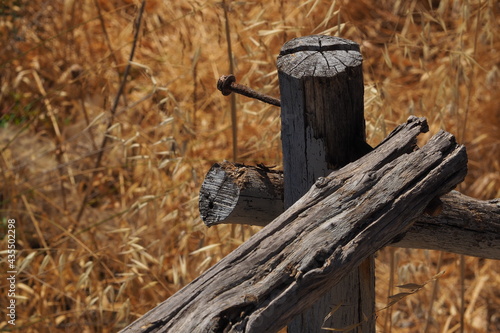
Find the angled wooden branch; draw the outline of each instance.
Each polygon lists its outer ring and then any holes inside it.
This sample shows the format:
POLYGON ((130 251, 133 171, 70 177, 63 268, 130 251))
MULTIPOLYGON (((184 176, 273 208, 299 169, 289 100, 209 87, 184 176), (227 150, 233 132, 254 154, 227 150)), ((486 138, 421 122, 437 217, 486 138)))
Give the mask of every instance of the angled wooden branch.
POLYGON ((385 142, 372 152, 326 177, 319 179, 305 195, 281 215, 239 247, 188 285, 126 328, 121 332, 275 332, 284 326, 296 315, 304 311, 366 258, 392 241, 395 236, 403 234, 434 198, 450 191, 465 178, 467 159, 464 147, 457 145, 452 135, 445 132, 439 132, 422 149, 416 149, 416 136, 427 127, 424 119, 411 117, 407 123, 399 127, 385 142))

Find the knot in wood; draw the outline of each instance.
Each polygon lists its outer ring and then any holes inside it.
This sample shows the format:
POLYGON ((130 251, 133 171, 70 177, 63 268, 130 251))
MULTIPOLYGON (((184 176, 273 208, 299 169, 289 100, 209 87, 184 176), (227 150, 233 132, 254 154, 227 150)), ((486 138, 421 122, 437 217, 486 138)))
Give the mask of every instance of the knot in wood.
POLYGON ((231 88, 231 84, 235 83, 236 80, 234 75, 222 75, 218 80, 217 85, 217 89, 221 91, 224 96, 231 94, 232 90, 231 88))
POLYGON ((329 180, 327 178, 323 177, 319 177, 315 183, 315 186, 318 188, 322 188, 326 186, 329 182, 329 180))

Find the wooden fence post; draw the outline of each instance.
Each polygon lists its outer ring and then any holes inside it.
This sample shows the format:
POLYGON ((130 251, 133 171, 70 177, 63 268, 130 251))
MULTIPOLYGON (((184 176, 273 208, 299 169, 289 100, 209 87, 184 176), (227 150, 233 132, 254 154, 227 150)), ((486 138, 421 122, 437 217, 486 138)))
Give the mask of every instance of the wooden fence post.
MULTIPOLYGON (((364 100, 364 90, 362 68, 362 57, 357 43, 340 38, 320 35, 315 35, 293 39, 282 47, 277 63, 281 96, 282 136, 285 190, 284 197, 286 209, 307 192, 317 179, 359 158, 372 149, 365 141, 364 100)), ((337 285, 309 310, 294 319, 288 327, 288 332, 323 332, 322 326, 340 329, 347 327, 354 327, 353 332, 374 332, 374 267, 373 256, 369 258, 337 285), (333 312, 326 322, 323 318, 333 312)))

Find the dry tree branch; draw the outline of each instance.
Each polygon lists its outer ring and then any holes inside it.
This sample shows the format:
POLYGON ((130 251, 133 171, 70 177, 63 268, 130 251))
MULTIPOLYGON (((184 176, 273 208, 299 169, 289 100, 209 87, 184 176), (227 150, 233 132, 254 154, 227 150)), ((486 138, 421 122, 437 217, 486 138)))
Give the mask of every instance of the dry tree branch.
MULTIPOLYGON (((225 20, 225 31, 227 43, 227 49, 229 64, 229 70, 230 74, 234 75, 234 63, 230 33, 230 29, 228 12, 228 8, 229 4, 224 0, 222 3, 223 7, 225 20)), ((231 124, 232 130, 233 152, 233 159, 236 163, 237 157, 238 159, 237 152, 238 154, 237 147, 237 125, 236 102, 236 98, 233 93, 231 96, 231 124)))
MULTIPOLYGON (((133 59, 138 38, 143 14, 145 5, 145 0, 143 0, 135 23, 135 31, 134 38, 128 62, 124 72, 122 80, 118 91, 115 97, 113 105, 111 111, 111 116, 107 126, 103 140, 94 166, 94 170, 90 178, 92 179, 95 174, 96 170, 100 167, 104 152, 104 149, 108 141, 108 137, 107 135, 114 122, 116 111, 118 104, 120 98, 123 93, 126 83, 127 78, 131 67, 131 63, 133 59)), ((77 215, 76 220, 78 224, 83 214, 86 205, 93 187, 91 182, 89 182, 85 195, 77 215)))
MULTIPOLYGON (((97 9, 99 21, 105 38, 105 40, 110 52, 110 55, 114 62, 117 69, 116 74, 117 72, 118 79, 120 79, 120 73, 118 69, 119 64, 112 46, 109 35, 106 28, 101 8, 99 4, 98 0, 94 0, 94 4, 97 9)), ((122 95, 124 103, 126 103, 126 95, 122 95)))

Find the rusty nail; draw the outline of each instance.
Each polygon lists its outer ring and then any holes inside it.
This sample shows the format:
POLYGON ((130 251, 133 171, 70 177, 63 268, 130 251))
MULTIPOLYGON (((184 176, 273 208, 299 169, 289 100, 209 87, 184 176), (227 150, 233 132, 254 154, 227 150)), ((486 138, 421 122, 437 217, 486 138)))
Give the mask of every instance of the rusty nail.
POLYGON ((226 96, 234 92, 248 97, 257 99, 266 103, 271 104, 277 106, 281 106, 280 100, 267 95, 262 94, 246 86, 239 84, 235 83, 236 80, 234 75, 224 75, 219 78, 217 85, 217 89, 221 91, 224 96, 226 96))

